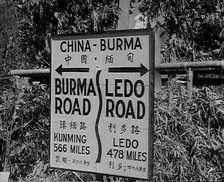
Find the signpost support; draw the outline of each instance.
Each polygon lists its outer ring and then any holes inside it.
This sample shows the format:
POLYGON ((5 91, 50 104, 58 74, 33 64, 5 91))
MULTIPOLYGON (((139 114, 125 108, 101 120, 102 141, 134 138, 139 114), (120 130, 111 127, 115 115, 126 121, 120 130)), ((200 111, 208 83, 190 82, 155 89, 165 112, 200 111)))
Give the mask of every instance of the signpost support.
POLYGON ((192 97, 193 87, 193 72, 191 68, 189 68, 188 71, 188 75, 187 86, 189 97, 192 97))
MULTIPOLYGON (((149 160, 153 161, 153 156, 154 152, 153 148, 154 142, 153 138, 154 132, 154 103, 155 79, 155 57, 157 57, 158 56, 155 50, 157 45, 156 42, 158 40, 155 34, 152 35, 153 38, 151 42, 149 44, 149 56, 150 54, 149 63, 149 87, 152 89, 149 89, 149 101, 148 99, 149 104, 149 108, 152 108, 148 110, 149 114, 149 133, 148 137, 149 145, 148 143, 149 150, 148 148, 149 154, 149 160), (150 61, 150 60, 154 60, 154 61, 150 61)), ((148 167, 149 171, 149 181, 153 181, 153 162, 149 163, 148 163, 149 165, 148 167)), ((153 32, 151 29, 149 33, 151 33, 153 32)))

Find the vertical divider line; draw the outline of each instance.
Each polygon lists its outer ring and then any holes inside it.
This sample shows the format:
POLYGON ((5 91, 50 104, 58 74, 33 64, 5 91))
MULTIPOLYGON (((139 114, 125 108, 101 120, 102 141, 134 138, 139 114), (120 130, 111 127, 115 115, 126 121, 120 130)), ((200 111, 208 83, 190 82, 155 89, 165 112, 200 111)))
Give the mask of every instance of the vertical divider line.
POLYGON ((99 126, 99 122, 102 111, 102 94, 101 92, 99 80, 100 76, 101 70, 98 70, 97 74, 96 75, 96 84, 98 92, 99 98, 99 105, 97 117, 96 119, 95 130, 96 135, 98 144, 98 155, 96 161, 96 163, 100 163, 102 154, 102 146, 100 138, 98 126, 99 126))

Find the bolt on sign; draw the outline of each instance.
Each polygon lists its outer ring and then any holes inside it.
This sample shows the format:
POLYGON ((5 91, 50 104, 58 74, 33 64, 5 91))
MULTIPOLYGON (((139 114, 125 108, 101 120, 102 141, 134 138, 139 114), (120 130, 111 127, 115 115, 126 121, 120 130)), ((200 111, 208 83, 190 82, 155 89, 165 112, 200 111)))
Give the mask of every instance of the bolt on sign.
POLYGON ((50 167, 56 168, 120 176, 143 179, 149 179, 152 170, 152 129, 153 107, 153 94, 154 38, 153 33, 147 30, 129 31, 122 31, 110 32, 103 34, 84 34, 69 36, 56 36, 52 38, 51 88, 51 124, 50 147, 50 167))

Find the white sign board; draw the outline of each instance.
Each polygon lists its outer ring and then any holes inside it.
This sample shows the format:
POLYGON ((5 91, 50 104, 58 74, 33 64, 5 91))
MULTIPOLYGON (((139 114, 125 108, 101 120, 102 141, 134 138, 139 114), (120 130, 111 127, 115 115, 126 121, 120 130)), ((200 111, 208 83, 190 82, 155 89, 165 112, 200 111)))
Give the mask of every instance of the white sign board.
POLYGON ((151 120, 153 109, 150 104, 154 101, 150 96, 153 92, 153 75, 151 66, 153 61, 153 37, 149 30, 140 30, 136 31, 122 31, 112 32, 105 34, 65 36, 57 36, 52 39, 51 91, 51 127, 50 150, 50 167, 88 172, 145 179, 149 179, 150 167, 152 164, 152 141, 150 132, 152 132, 151 120))

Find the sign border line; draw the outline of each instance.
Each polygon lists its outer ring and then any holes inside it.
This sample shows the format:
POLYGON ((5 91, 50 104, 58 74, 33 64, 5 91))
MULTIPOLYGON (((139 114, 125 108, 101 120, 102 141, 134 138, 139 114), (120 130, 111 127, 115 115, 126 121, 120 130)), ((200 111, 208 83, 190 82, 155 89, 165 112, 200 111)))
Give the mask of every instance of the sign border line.
MULTIPOLYGON (((63 168, 53 167, 51 163, 51 129, 52 125, 51 124, 52 120, 51 107, 52 103, 51 101, 52 97, 51 95, 52 87, 51 80, 53 74, 52 69, 51 67, 50 70, 50 78, 49 76, 50 84, 50 118, 49 116, 50 122, 50 131, 49 158, 49 167, 52 169, 58 169, 62 170, 75 171, 84 173, 95 174, 114 176, 127 178, 145 180, 149 180, 149 181, 153 180, 153 143, 154 143, 153 139, 154 125, 153 127, 154 121, 154 82, 155 48, 155 34, 152 29, 148 28, 149 29, 138 29, 120 30, 104 32, 100 32, 82 33, 66 35, 56 35, 52 36, 51 41, 51 45, 54 40, 70 40, 71 38, 74 40, 81 39, 96 38, 115 37, 144 35, 148 35, 149 37, 149 57, 150 55, 149 60, 149 73, 149 85, 150 87, 148 97, 149 95, 149 109, 151 106, 151 112, 150 110, 148 114, 149 118, 148 141, 149 142, 148 147, 148 178, 137 178, 121 175, 114 175, 106 173, 103 173, 91 171, 74 170, 67 168, 63 168)), ((53 61, 52 52, 52 47, 54 46, 51 46, 51 66, 53 61)))

